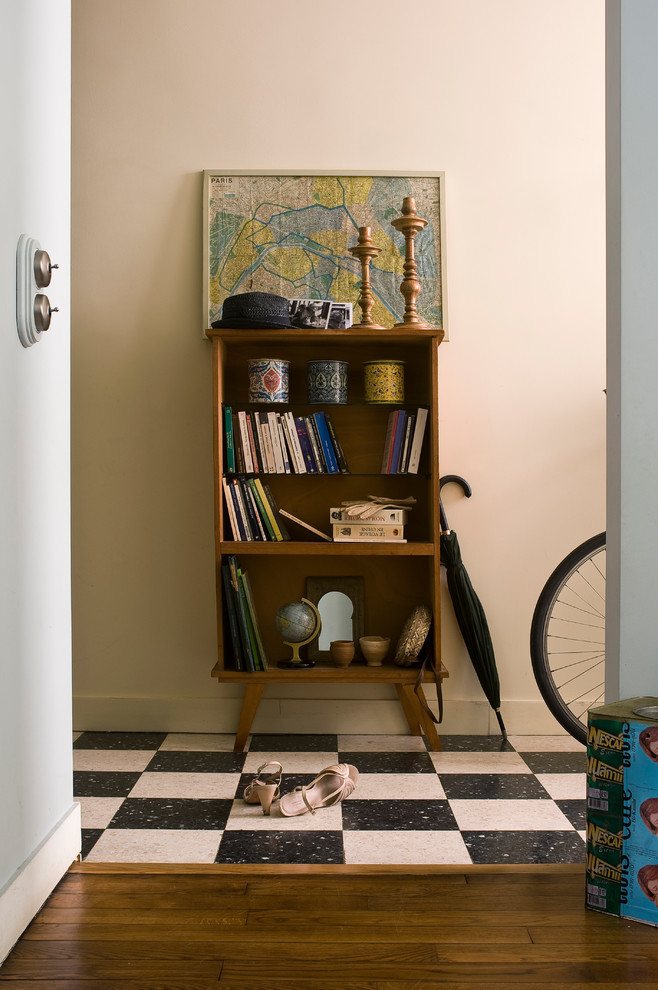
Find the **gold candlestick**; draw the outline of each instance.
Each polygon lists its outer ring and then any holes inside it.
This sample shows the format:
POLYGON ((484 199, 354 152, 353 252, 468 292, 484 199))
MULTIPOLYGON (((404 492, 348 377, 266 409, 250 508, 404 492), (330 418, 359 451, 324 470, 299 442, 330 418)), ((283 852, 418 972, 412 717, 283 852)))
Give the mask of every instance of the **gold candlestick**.
POLYGON ((402 322, 395 324, 394 328, 411 327, 415 329, 424 329, 431 327, 418 316, 416 305, 416 301, 421 289, 421 285, 417 277, 417 267, 414 254, 414 240, 417 234, 426 226, 428 221, 417 216, 415 199, 411 197, 404 197, 401 216, 390 223, 405 236, 405 251, 404 278, 399 289, 405 300, 405 310, 402 322))
POLYGON ((380 249, 373 244, 371 227, 365 226, 359 228, 359 237, 357 245, 347 250, 360 260, 362 271, 361 292, 357 305, 362 309, 362 319, 357 326, 368 329, 385 329, 371 320, 371 313, 375 300, 371 289, 370 278, 370 263, 380 253, 380 249))

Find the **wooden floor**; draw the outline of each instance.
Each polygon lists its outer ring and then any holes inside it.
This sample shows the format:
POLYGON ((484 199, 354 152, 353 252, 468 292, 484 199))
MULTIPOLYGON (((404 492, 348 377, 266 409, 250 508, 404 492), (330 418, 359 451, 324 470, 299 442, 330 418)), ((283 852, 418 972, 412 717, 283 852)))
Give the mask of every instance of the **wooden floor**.
POLYGON ((224 990, 433 990, 493 990, 585 990, 628 990, 658 986, 658 929, 598 914, 584 908, 584 868, 579 866, 386 868, 382 867, 230 867, 120 866, 77 864, 67 874, 0 969, 0 984, 14 990, 123 990, 199 990, 212 987, 224 990))

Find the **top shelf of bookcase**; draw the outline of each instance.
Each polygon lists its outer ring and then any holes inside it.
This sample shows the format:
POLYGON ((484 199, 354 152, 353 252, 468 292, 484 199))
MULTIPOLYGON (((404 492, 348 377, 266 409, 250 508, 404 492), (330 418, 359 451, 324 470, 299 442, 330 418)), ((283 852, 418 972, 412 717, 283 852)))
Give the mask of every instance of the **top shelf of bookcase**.
POLYGON ((322 329, 288 328, 280 330, 274 329, 249 329, 211 328, 205 331, 209 339, 216 338, 227 342, 232 341, 249 340, 250 343, 271 342, 312 344, 315 340, 320 341, 332 340, 343 344, 373 342, 403 343, 406 345, 421 344, 433 339, 440 342, 444 336, 444 332, 441 328, 419 329, 364 330, 356 326, 348 329, 322 329))

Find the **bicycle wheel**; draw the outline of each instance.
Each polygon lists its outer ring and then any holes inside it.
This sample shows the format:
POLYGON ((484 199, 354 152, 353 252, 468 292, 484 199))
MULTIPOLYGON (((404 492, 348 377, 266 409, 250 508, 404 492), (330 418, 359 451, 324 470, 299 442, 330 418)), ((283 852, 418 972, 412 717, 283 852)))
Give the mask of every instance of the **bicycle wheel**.
POLYGON ((573 550, 554 570, 540 594, 532 619, 530 643, 531 657, 535 679, 548 708, 562 726, 579 741, 585 743, 587 738, 587 709, 603 702, 605 674, 605 596, 606 574, 606 536, 604 532, 589 539, 573 550))

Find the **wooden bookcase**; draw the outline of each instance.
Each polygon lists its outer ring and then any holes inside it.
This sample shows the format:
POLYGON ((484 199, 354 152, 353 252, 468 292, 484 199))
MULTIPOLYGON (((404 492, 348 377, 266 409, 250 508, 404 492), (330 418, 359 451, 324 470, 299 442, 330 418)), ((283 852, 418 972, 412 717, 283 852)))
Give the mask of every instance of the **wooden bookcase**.
POLYGON ((414 690, 418 669, 395 666, 392 657, 405 621, 414 606, 424 601, 433 609, 434 656, 441 680, 447 676, 440 653, 440 536, 438 448, 438 349, 444 331, 416 329, 368 331, 356 327, 346 330, 253 330, 211 329, 206 332, 212 343, 213 385, 215 540, 218 661, 211 674, 220 682, 245 683, 245 694, 235 739, 235 751, 243 749, 264 688, 270 683, 394 683, 412 735, 424 733, 432 749, 442 748, 435 726, 420 704, 414 690), (239 409, 291 410, 298 416, 325 408, 330 412, 351 473, 347 475, 265 474, 279 507, 283 508, 321 530, 330 534, 328 510, 344 501, 374 495, 402 498, 413 495, 417 500, 405 529, 406 543, 396 544, 310 542, 293 522, 289 524, 292 542, 233 542, 221 482, 224 470, 223 404, 239 409), (275 629, 274 618, 279 606, 305 597, 308 576, 359 576, 364 578, 364 634, 391 637, 389 660, 379 668, 354 661, 347 669, 324 664, 297 671, 277 668, 276 662, 291 655, 275 629), (405 361, 405 406, 413 412, 419 405, 428 407, 429 413, 418 474, 384 475, 380 473, 388 416, 394 406, 365 404, 363 394, 363 363, 375 357, 405 361), (270 669, 265 672, 239 672, 226 668, 223 647, 228 635, 223 608, 221 562, 231 553, 236 555, 249 574, 270 669), (248 359, 274 356, 290 361, 290 405, 250 407, 248 400, 248 359), (333 358, 349 362, 347 405, 309 406, 306 393, 307 360, 333 358))

